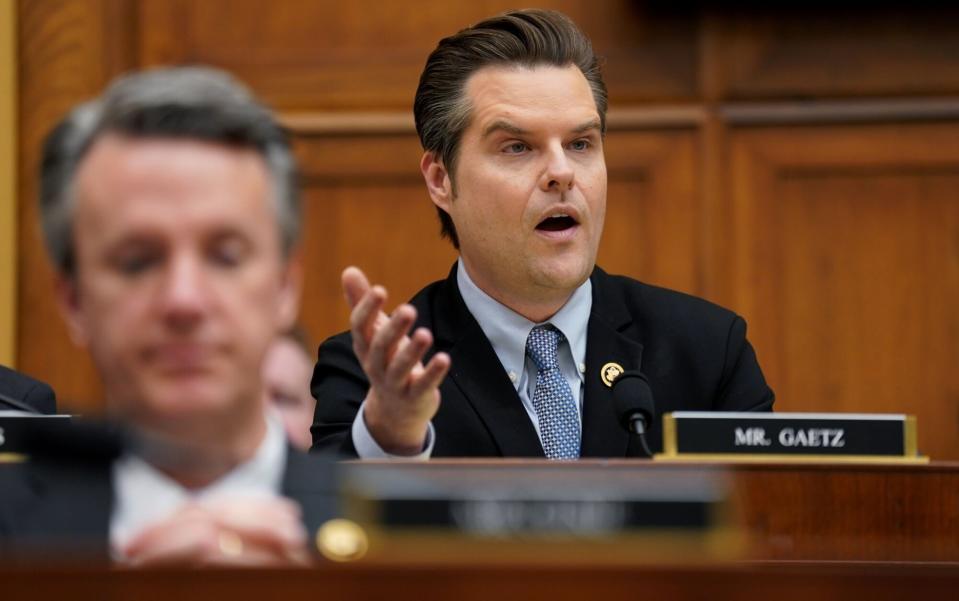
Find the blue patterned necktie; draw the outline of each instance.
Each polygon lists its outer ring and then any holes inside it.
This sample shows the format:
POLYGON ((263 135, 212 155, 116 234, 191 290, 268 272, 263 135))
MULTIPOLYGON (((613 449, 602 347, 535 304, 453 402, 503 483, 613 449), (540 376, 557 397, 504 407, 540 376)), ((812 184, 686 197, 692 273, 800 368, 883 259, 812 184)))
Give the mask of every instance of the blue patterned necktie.
POLYGON ((526 352, 537 367, 537 373, 533 401, 533 406, 538 418, 542 443, 546 457, 550 459, 575 459, 579 457, 580 449, 580 435, 579 412, 568 382, 561 372, 558 362, 558 347, 563 335, 550 324, 533 328, 527 340, 526 352))

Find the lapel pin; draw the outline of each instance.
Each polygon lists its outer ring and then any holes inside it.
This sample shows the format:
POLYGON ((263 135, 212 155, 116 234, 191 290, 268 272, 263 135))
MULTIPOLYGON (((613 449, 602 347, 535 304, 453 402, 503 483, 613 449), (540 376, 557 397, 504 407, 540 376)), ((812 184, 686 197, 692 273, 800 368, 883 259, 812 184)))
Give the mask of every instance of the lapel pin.
POLYGON ((612 387, 614 381, 625 371, 620 364, 613 362, 608 362, 600 369, 600 376, 604 384, 608 387, 612 387))

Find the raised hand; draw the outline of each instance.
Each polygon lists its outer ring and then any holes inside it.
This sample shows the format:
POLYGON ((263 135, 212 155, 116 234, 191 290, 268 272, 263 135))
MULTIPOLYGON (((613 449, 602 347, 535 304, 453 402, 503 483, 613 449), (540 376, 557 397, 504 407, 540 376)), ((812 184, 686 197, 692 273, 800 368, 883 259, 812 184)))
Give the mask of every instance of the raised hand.
POLYGON ((424 367, 422 360, 433 342, 432 334, 425 328, 419 328, 407 335, 416 319, 416 309, 409 304, 399 305, 389 317, 382 310, 388 294, 382 286, 371 286, 362 271, 355 267, 349 267, 342 273, 342 284, 348 302, 352 309, 350 322, 354 351, 371 384, 366 399, 364 419, 370 433, 383 450, 395 455, 412 455, 422 451, 430 419, 436 414, 440 400, 439 386, 449 369, 450 359, 446 353, 436 353, 424 367))

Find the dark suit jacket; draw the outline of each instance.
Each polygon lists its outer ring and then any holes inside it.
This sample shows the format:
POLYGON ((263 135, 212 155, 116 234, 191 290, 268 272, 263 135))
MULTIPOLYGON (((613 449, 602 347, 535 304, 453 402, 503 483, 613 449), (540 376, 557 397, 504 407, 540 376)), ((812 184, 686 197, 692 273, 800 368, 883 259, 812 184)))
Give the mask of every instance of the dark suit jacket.
MULTIPOLYGON (((588 324, 581 457, 621 457, 638 455, 637 441, 619 424, 613 405, 611 389, 602 382, 599 370, 608 362, 618 362, 624 369, 639 369, 647 376, 657 408, 654 425, 646 440, 654 451, 661 448, 661 414, 677 410, 770 411, 775 397, 761 374, 753 349, 745 338, 746 324, 740 316, 704 300, 606 273, 597 267, 591 277, 593 300, 588 324)), ((468 310, 457 288, 455 266, 447 279, 427 286, 410 301, 419 313, 416 325, 431 329, 435 340, 431 353, 446 351, 451 357, 451 371, 440 387, 441 403, 433 422, 436 434, 433 456, 544 457, 544 453, 532 424, 512 384, 479 325, 468 310)), ((350 432, 353 419, 368 389, 368 381, 354 355, 350 333, 342 333, 322 343, 312 381, 312 392, 317 401, 313 432, 314 447, 356 455, 350 432)))
MULTIPOLYGON (((100 456, 73 461, 58 461, 44 460, 14 465, 0 465, 0 551, 10 559, 29 559, 37 554, 52 555, 59 559, 106 560, 109 556, 109 525, 114 503, 112 472, 112 458, 100 456)), ((335 464, 319 455, 307 455, 288 446, 287 460, 282 485, 282 494, 300 504, 303 522, 311 536, 323 523, 339 514, 334 475, 335 464)))
MULTIPOLYGON (((44 414, 56 414, 56 401, 54 391, 46 384, 33 378, 0 365, 0 392, 4 395, 23 402, 44 414)), ((0 409, 13 409, 1 402, 0 409)))

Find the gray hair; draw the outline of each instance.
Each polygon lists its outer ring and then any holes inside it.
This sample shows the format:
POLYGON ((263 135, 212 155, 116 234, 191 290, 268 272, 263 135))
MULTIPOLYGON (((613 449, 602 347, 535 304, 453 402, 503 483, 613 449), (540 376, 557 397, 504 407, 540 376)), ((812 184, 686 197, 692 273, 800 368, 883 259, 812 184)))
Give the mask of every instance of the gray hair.
MULTIPOLYGON (((442 40, 428 58, 420 78, 414 101, 414 115, 416 127, 423 148, 442 160, 448 172, 455 195, 455 166, 460 139, 470 120, 471 108, 464 91, 467 80, 480 69, 489 66, 516 66, 535 67, 545 65, 563 67, 574 65, 582 72, 590 87, 601 123, 601 134, 606 132, 607 90, 602 77, 600 62, 594 52, 590 41, 568 16, 556 11, 532 9, 507 12, 482 21, 442 40)), ((437 207, 442 235, 449 238, 455 248, 459 247, 457 234, 451 218, 443 209, 437 207)))
POLYGON ((78 167, 88 151, 101 136, 112 133, 134 138, 174 138, 195 139, 255 150, 265 162, 271 179, 278 224, 284 253, 288 253, 299 239, 300 207, 296 166, 286 132, 276 121, 269 110, 258 102, 249 90, 225 72, 205 67, 179 67, 149 70, 124 76, 114 81, 101 96, 74 108, 48 135, 44 144, 40 173, 40 213, 46 248, 56 268, 68 276, 74 276, 75 265, 73 233, 74 181, 78 167))

